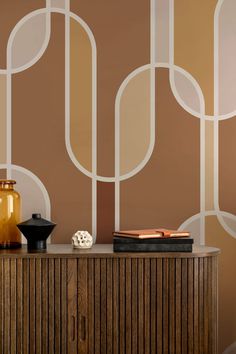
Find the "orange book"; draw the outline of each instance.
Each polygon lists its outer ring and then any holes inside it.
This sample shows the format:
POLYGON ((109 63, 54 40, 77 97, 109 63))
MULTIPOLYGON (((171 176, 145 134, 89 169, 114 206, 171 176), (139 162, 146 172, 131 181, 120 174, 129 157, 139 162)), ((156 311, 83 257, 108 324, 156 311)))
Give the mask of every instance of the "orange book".
POLYGON ((117 231, 113 232, 113 236, 127 237, 131 237, 140 239, 151 238, 156 238, 177 237, 188 237, 190 236, 190 232, 186 231, 182 231, 166 229, 162 228, 159 228, 155 229, 149 229, 135 230, 131 230, 117 231))

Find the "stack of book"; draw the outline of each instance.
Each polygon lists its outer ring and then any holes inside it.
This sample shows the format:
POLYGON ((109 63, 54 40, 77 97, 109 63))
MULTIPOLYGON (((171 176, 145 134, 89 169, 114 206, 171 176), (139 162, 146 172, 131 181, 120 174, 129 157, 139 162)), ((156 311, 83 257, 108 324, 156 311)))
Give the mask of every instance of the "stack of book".
POLYGON ((188 231, 184 231, 172 230, 159 228, 157 229, 134 230, 118 231, 113 232, 113 248, 114 252, 192 252, 193 239, 190 237, 190 233, 188 231))

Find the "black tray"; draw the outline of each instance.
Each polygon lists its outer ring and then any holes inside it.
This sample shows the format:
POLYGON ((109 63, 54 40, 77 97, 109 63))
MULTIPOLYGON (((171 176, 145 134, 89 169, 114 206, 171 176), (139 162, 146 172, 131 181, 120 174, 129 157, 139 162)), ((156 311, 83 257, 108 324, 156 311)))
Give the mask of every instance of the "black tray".
POLYGON ((192 252, 193 239, 189 237, 177 238, 159 238, 141 239, 137 239, 125 237, 113 237, 113 248, 114 252, 192 252))

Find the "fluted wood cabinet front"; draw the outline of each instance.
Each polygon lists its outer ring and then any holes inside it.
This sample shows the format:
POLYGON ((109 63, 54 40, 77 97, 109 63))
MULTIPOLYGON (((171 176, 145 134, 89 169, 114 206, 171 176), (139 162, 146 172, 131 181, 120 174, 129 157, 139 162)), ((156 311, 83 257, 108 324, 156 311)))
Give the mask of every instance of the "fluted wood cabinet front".
POLYGON ((24 249, 18 251, 0 252, 0 353, 5 354, 60 354, 91 353, 95 354, 150 353, 157 354, 168 353, 217 354, 217 258, 218 250, 204 247, 192 253, 178 253, 114 254, 111 249, 111 245, 96 245, 89 251, 73 251, 69 245, 49 246, 47 254, 30 254, 24 249))

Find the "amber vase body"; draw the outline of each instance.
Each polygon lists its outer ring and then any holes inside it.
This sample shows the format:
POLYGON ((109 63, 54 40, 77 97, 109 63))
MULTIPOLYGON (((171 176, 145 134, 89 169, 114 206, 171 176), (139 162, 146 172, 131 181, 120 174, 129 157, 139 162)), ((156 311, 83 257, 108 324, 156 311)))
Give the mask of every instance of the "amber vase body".
POLYGON ((0 180, 0 248, 15 248, 21 246, 21 234, 16 225, 20 222, 21 212, 21 202, 19 193, 14 190, 14 185, 16 182, 12 180, 0 180))

